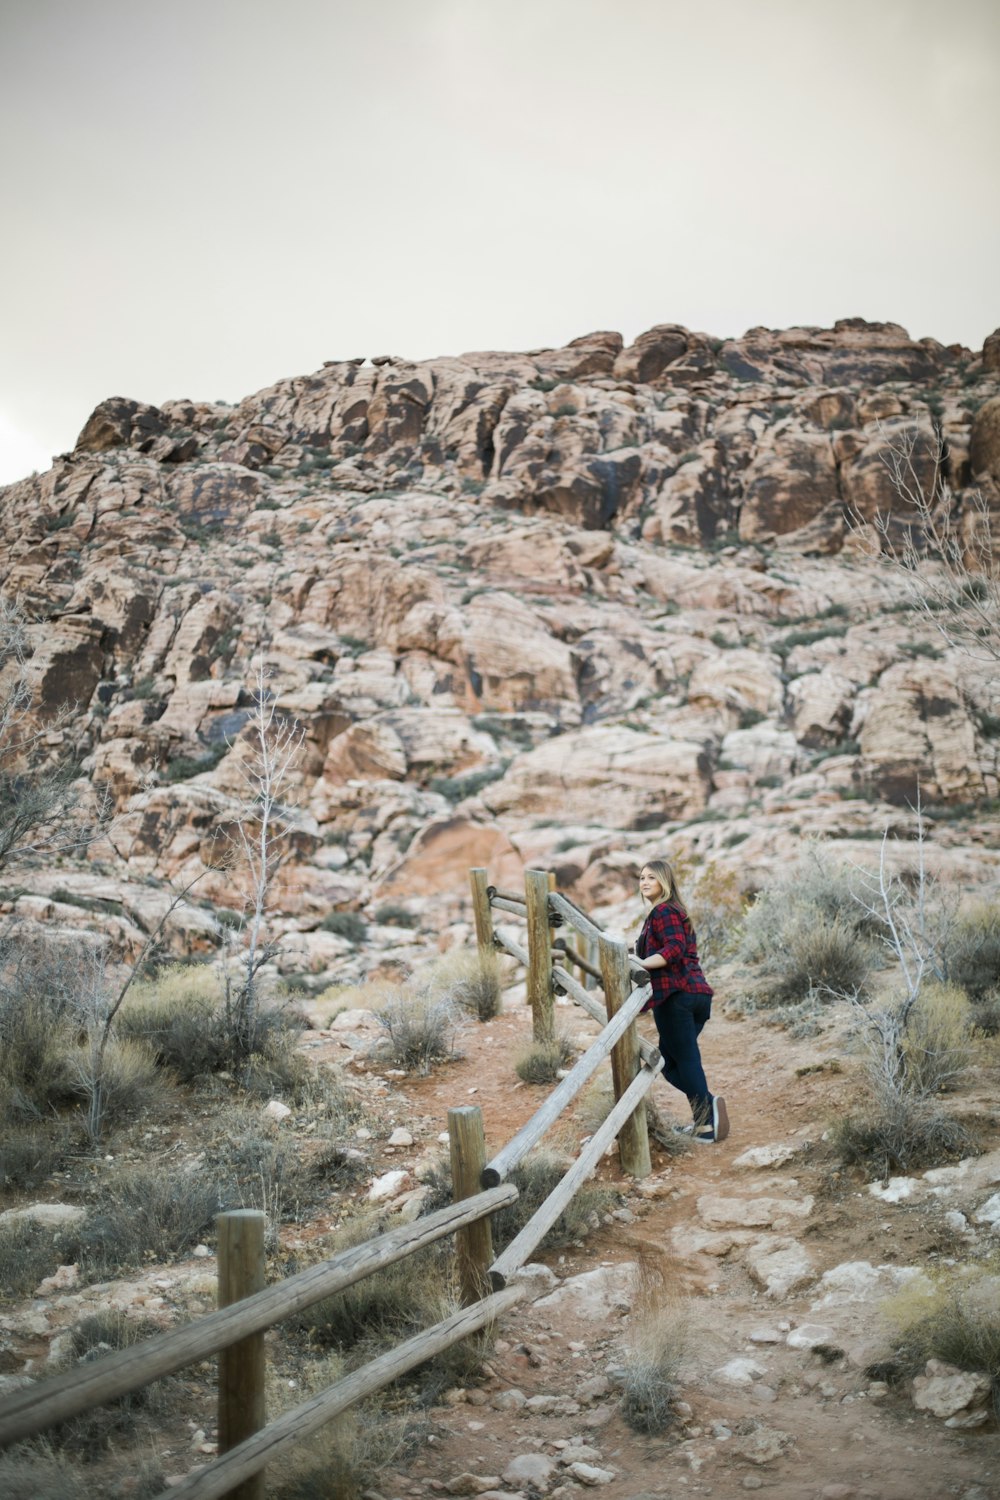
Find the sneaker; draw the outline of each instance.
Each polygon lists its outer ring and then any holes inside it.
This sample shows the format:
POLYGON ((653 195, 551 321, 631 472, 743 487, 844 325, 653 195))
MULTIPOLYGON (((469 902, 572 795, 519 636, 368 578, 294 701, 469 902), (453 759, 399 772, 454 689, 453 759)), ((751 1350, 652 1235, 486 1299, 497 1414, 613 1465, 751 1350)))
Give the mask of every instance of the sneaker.
POLYGON ((712 1125, 707 1125, 692 1130, 689 1138, 694 1142, 701 1144, 714 1144, 716 1139, 715 1133, 712 1125))
POLYGON ((725 1100, 722 1096, 714 1096, 712 1104, 712 1137, 715 1142, 723 1142, 729 1134, 730 1126, 725 1100))

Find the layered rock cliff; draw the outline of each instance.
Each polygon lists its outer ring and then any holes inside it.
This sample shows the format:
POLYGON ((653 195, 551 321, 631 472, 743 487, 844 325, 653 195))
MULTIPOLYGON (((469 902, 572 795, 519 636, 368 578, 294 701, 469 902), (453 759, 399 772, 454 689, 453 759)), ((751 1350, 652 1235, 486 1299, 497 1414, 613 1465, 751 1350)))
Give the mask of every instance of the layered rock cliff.
MULTIPOLYGON (((742 340, 720 340, 664 324, 625 347, 619 334, 593 333, 561 349, 428 360, 341 360, 248 397, 236 407, 180 399, 155 408, 119 397, 102 403, 51 470, 0 491, 4 592, 21 597, 32 618, 29 676, 41 718, 71 706, 71 722, 50 735, 79 757, 88 783, 110 786, 119 820, 104 874, 120 881, 196 874, 234 810, 254 657, 263 653, 280 710, 305 726, 306 748, 295 777, 294 844, 277 896, 292 962, 321 971, 345 956, 345 941, 319 928, 330 908, 434 897, 441 917, 457 912, 469 863, 516 874, 522 862, 550 864, 589 905, 620 898, 641 852, 665 843, 739 866, 749 880, 804 837, 863 838, 910 817, 897 809, 920 787, 941 854, 965 869, 971 843, 995 844, 1000 744, 1000 682, 907 611, 900 580, 878 555, 877 514, 900 536, 914 517, 885 464, 893 445, 908 440, 913 480, 929 493, 944 480, 960 516, 973 487, 1000 508, 1000 336, 978 354, 851 318, 830 329, 751 330, 742 340)), ((218 906, 232 904, 224 877, 208 876, 199 890, 218 906)), ((46 871, 26 881, 44 895, 46 871)))

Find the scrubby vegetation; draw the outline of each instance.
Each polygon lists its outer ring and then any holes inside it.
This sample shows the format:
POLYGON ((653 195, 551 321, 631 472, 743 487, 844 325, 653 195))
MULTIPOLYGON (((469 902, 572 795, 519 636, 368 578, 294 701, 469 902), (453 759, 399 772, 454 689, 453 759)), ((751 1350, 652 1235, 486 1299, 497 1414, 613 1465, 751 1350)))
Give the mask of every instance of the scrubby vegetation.
POLYGON ((773 885, 760 892, 743 920, 742 955, 756 966, 759 979, 754 996, 759 1005, 785 1005, 815 997, 826 999, 864 992, 881 955, 877 940, 878 925, 857 899, 856 884, 848 870, 834 865, 814 848, 773 885))
POLYGON ((624 1343, 621 1404, 624 1418, 635 1431, 651 1435, 663 1433, 674 1420, 673 1404, 679 1396, 680 1378, 687 1355, 690 1336, 689 1322, 663 1266, 645 1257, 639 1262, 639 1282, 624 1343))
POLYGON ((886 1372, 900 1378, 920 1374, 929 1359, 937 1359, 959 1369, 980 1373, 989 1378, 995 1416, 1000 1416, 1000 1267, 995 1258, 971 1265, 959 1265, 932 1272, 890 1299, 885 1308, 886 1316, 895 1333, 893 1355, 886 1372))
POLYGON ((557 1081, 559 1072, 571 1062, 575 1050, 570 1039, 563 1035, 557 1035, 551 1043, 541 1042, 531 1044, 516 1055, 514 1066, 518 1077, 524 1082, 537 1085, 550 1085, 557 1081))

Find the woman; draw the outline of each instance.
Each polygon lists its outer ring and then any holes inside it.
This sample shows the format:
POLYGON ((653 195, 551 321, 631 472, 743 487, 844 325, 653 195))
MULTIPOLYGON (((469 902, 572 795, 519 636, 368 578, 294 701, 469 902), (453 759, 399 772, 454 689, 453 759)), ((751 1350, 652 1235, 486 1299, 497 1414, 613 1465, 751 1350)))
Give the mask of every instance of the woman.
POLYGON ((698 1046, 698 1036, 710 1017, 712 992, 699 965, 695 934, 677 889, 671 866, 661 858, 645 863, 639 875, 639 894, 652 905, 635 945, 636 956, 651 978, 652 996, 642 1010, 653 1009, 666 1080, 688 1097, 695 1123, 687 1128, 696 1142, 707 1143, 722 1142, 730 1132, 725 1100, 709 1091, 698 1046))

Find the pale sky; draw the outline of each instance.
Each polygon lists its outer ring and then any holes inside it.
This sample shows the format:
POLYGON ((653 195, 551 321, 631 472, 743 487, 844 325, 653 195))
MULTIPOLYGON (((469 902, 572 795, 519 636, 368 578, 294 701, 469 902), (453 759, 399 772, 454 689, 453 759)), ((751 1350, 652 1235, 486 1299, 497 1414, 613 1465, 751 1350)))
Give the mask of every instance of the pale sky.
POLYGON ((328 359, 389 353, 412 357, 556 345, 597 328, 621 330, 627 341, 657 322, 677 322, 719 336, 860 315, 977 349, 1000 320, 1000 4, 992 0, 499 0, 0 0, 0 483, 23 475, 71 445, 95 404, 106 397, 234 399, 328 359))

